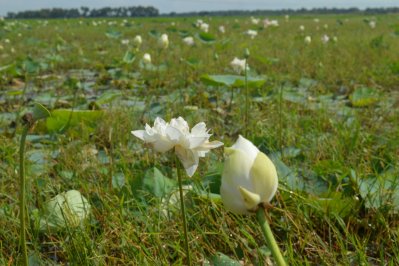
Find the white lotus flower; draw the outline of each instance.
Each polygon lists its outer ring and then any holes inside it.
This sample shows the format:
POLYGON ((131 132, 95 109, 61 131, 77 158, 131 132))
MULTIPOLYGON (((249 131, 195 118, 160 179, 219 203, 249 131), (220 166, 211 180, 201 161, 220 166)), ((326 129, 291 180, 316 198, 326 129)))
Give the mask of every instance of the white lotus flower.
POLYGON ((128 45, 130 41, 127 39, 123 39, 122 41, 121 39, 121 44, 124 45, 128 45))
POLYGON ((142 59, 145 64, 150 64, 151 62, 151 58, 150 54, 146 53, 143 55, 143 59, 142 59))
POLYGON ((196 26, 199 27, 200 27, 200 25, 204 23, 203 20, 199 19, 196 21, 196 26))
POLYGON ((304 25, 300 25, 299 28, 300 31, 304 31, 305 30, 305 26, 304 25))
POLYGON ((263 24, 264 28, 266 28, 270 26, 278 27, 279 25, 278 21, 277 20, 273 20, 265 19, 264 21, 263 19, 263 24))
MULTIPOLYGON (((239 74, 244 71, 245 71, 246 63, 246 59, 242 59, 242 60, 236 57, 230 62, 230 64, 234 71, 238 73, 239 74)), ((248 68, 247 69, 248 71, 248 68)))
POLYGON ((258 34, 257 31, 253 30, 250 30, 246 31, 246 34, 252 38, 250 39, 254 39, 257 35, 258 34))
POLYGON ((140 35, 136 35, 133 40, 133 42, 136 46, 140 46, 142 43, 142 37, 140 35))
POLYGON ((274 197, 278 184, 278 180, 276 168, 271 160, 248 140, 240 135, 235 144, 229 148, 225 148, 225 152, 226 156, 222 178, 220 191, 222 200, 227 210, 231 211, 237 214, 248 214, 255 211, 261 203, 266 204, 274 197))
POLYGON ((165 49, 168 48, 169 44, 168 35, 166 34, 162 34, 159 40, 159 43, 161 47, 165 49))
POLYGON ((196 43, 194 43, 194 38, 190 36, 186 37, 183 39, 183 41, 184 43, 190 46, 192 46, 196 43))
POLYGON ((176 154, 185 168, 187 175, 191 177, 195 172, 198 166, 200 157, 204 157, 209 150, 223 145, 223 143, 218 141, 208 142, 211 135, 207 129, 205 123, 201 122, 196 125, 190 130, 187 122, 182 117, 174 118, 168 123, 162 119, 157 117, 154 123, 154 127, 150 127, 147 123, 144 130, 137 130, 130 132, 135 136, 139 138, 152 146, 154 150, 161 152, 165 152, 175 148, 176 154))
POLYGON ((324 34, 326 35, 324 35, 321 37, 321 41, 325 44, 329 42, 329 38, 330 39, 328 35, 324 34))
POLYGON ((319 23, 321 21, 317 18, 315 18, 312 20, 316 23, 319 23))
POLYGON ((370 21, 369 24, 370 28, 373 29, 376 27, 376 21, 370 21))
POLYGON ((257 25, 260 21, 260 19, 252 17, 249 19, 251 19, 251 23, 255 25, 257 25))
POLYGON ((306 44, 310 44, 311 42, 311 37, 310 36, 306 36, 304 40, 306 44))
POLYGON ((209 24, 205 23, 201 23, 203 24, 200 24, 200 29, 205 32, 208 32, 209 28, 209 24))
POLYGON ((224 34, 225 32, 225 28, 222 24, 220 27, 219 25, 219 29, 218 27, 220 33, 224 34))

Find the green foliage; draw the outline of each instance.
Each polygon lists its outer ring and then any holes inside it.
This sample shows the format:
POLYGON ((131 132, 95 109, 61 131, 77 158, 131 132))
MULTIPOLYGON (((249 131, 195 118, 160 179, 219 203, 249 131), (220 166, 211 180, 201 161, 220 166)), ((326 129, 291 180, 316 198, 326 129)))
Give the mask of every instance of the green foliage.
MULTIPOLYGON (((219 86, 223 85, 229 87, 244 87, 245 85, 245 78, 244 76, 232 75, 204 75, 202 76, 201 77, 201 81, 208 85, 215 86, 219 86)), ((248 77, 247 82, 248 80, 248 87, 253 88, 258 88, 263 86, 263 84, 267 81, 263 78, 259 77, 248 77)))
POLYGON ((102 116, 104 112, 97 110, 74 110, 62 109, 59 109, 51 111, 51 117, 47 118, 46 125, 47 129, 51 132, 59 132, 71 127, 79 125, 81 123, 85 123, 90 126, 94 127, 99 120, 102 116))
POLYGON ((380 96, 380 92, 377 90, 373 88, 367 87, 358 87, 360 88, 356 88, 354 92, 350 95, 350 99, 353 106, 358 107, 363 107, 368 106, 374 104, 379 101, 380 96))

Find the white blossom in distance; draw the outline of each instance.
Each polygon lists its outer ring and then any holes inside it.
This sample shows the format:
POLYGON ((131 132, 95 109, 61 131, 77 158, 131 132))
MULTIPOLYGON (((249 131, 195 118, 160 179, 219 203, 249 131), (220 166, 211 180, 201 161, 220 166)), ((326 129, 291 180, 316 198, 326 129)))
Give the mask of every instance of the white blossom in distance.
POLYGON ((133 42, 136 46, 140 46, 142 43, 142 37, 140 35, 136 35, 133 40, 133 42))
POLYGON ((257 35, 258 34, 257 31, 253 30, 250 30, 246 31, 246 34, 252 38, 250 39, 254 39, 257 35))
POLYGON ((161 47, 165 49, 168 48, 169 44, 168 35, 166 34, 162 34, 159 40, 159 43, 161 47))
POLYGON ((371 29, 374 29, 376 26, 376 21, 373 20, 369 22, 369 25, 371 29))
POLYGON ((195 44, 194 39, 193 37, 189 36, 187 38, 186 36, 183 40, 183 42, 189 46, 193 46, 195 44))
POLYGON ((123 39, 122 41, 121 39, 121 44, 124 45, 128 45, 130 41, 127 39, 123 39))
POLYGON ((305 30, 305 26, 304 25, 300 25, 299 28, 300 31, 304 31, 305 30))
POLYGON ((220 27, 219 25, 219 29, 218 27, 220 33, 224 34, 225 32, 225 28, 222 24, 220 27))
POLYGON ((200 25, 204 23, 203 20, 199 19, 198 19, 195 24, 197 26, 195 27, 200 27, 200 25))
POLYGON ((306 36, 304 40, 306 44, 310 44, 311 42, 311 37, 310 36, 306 36))
POLYGON ((174 148, 176 154, 185 169, 188 176, 191 177, 195 172, 198 166, 200 157, 205 157, 206 153, 212 149, 222 146, 223 142, 215 141, 209 142, 210 135, 205 123, 201 122, 197 124, 190 130, 187 122, 182 117, 174 118, 168 123, 158 117, 154 120, 154 126, 150 127, 147 123, 144 130, 137 130, 130 132, 135 136, 147 143, 156 151, 161 152, 166 152, 174 148))
POLYGON ((259 204, 268 204, 274 196, 277 190, 278 184, 278 178, 276 169, 273 163, 270 159, 248 140, 241 136, 238 139, 232 147, 226 147, 225 150, 226 159, 225 160, 221 183, 220 193, 223 203, 227 210, 231 211, 237 214, 250 214, 257 210, 259 204))
POLYGON ((321 38, 322 43, 327 44, 328 43, 330 39, 328 35, 324 34, 321 38))
POLYGON ((205 23, 203 23, 200 25, 200 29, 205 32, 208 32, 209 30, 209 24, 205 23))
POLYGON ((257 25, 260 21, 260 19, 252 17, 249 19, 251 19, 251 23, 255 25, 257 25))
POLYGON ((145 64, 150 64, 151 62, 151 58, 150 54, 146 53, 143 55, 143 59, 142 59, 145 64))
POLYGON ((263 24, 264 28, 266 28, 270 26, 278 27, 279 25, 278 21, 276 20, 270 20, 266 18, 267 19, 263 20, 263 24))
MULTIPOLYGON (((242 60, 236 57, 230 62, 230 64, 234 71, 238 73, 239 74, 244 71, 245 71, 246 63, 246 59, 242 59, 242 60)), ((248 71, 248 68, 247 69, 248 71)))

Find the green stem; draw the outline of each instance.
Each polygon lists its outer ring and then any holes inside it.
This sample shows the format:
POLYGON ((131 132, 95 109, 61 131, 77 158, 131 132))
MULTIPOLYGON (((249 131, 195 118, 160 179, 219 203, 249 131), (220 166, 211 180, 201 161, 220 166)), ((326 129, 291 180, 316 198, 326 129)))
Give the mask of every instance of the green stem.
POLYGON ((30 125, 26 124, 23 129, 20 142, 20 149, 19 153, 20 157, 20 200, 19 204, 20 210, 20 243, 22 251, 22 260, 23 258, 22 265, 28 266, 28 261, 26 241, 26 218, 27 216, 26 209, 25 176, 25 164, 24 160, 25 152, 25 145, 26 137, 30 127, 30 125))
POLYGON ((248 127, 249 121, 248 108, 249 104, 248 93, 249 95, 248 88, 247 71, 248 66, 247 63, 247 58, 245 61, 245 96, 245 130, 244 132, 246 137, 248 137, 248 127))
POLYGON ((189 246, 188 241, 188 232, 187 228, 186 215, 184 201, 183 194, 182 179, 179 165, 180 163, 177 156, 175 156, 176 167, 178 179, 179 189, 180 199, 181 209, 181 213, 183 222, 184 232, 185 241, 185 245, 187 260, 187 265, 190 266, 191 266, 191 262, 189 246))
POLYGON ((278 266, 285 266, 287 265, 282 255, 274 237, 269 224, 267 220, 265 210, 263 207, 259 207, 256 213, 257 219, 267 243, 268 247, 270 248, 278 266))

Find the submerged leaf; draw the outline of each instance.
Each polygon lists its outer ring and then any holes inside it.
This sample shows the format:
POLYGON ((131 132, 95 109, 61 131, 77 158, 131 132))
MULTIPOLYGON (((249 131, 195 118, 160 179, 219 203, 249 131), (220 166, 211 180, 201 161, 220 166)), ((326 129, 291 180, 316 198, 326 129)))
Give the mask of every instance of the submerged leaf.
POLYGON ((356 107, 363 107, 371 105, 379 101, 379 93, 376 89, 367 87, 361 87, 356 89, 355 90, 350 96, 350 99, 353 106, 356 107))

